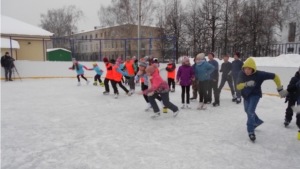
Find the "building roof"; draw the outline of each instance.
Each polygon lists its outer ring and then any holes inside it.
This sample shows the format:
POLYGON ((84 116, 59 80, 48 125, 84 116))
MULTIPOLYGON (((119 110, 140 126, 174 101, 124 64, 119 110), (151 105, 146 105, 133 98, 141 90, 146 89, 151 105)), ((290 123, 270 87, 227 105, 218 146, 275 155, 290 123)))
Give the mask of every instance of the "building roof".
POLYGON ((53 36, 53 33, 50 32, 36 26, 31 25, 26 23, 7 16, 1 15, 1 34, 3 35, 7 34, 8 35, 21 35, 40 36, 53 36))
POLYGON ((48 52, 59 50, 63 50, 68 52, 72 52, 71 51, 63 48, 50 48, 52 49, 47 49, 47 53, 48 52))
POLYGON ((9 41, 11 40, 10 39, 4 38, 1 37, 1 41, 0 48, 8 48, 19 49, 20 47, 18 42, 14 40, 9 41))

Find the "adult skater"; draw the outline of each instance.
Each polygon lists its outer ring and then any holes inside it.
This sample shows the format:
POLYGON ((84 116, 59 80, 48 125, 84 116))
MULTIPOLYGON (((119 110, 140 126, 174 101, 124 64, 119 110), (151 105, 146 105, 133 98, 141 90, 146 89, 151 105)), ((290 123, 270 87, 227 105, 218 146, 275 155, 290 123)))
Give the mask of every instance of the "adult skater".
POLYGON ((222 63, 220 71, 221 73, 222 71, 222 75, 220 84, 218 89, 220 94, 222 90, 222 89, 224 86, 226 82, 227 82, 231 91, 232 97, 235 98, 234 92, 235 93, 233 85, 233 82, 231 74, 232 68, 232 64, 233 63, 229 62, 229 57, 226 55, 223 57, 224 63, 222 63))
POLYGON ((244 63, 239 59, 240 57, 240 52, 236 52, 234 55, 234 61, 232 63, 232 69, 231 74, 233 79, 234 85, 234 89, 235 91, 232 101, 237 103, 238 105, 241 101, 241 93, 238 89, 237 91, 237 80, 239 72, 242 70, 242 67, 244 63))
POLYGON ((179 111, 178 107, 171 103, 169 99, 169 88, 167 82, 163 81, 163 80, 159 74, 156 70, 156 65, 151 65, 153 66, 148 66, 145 71, 146 71, 148 78, 148 84, 149 88, 138 94, 143 94, 147 95, 151 105, 154 111, 154 116, 153 114, 152 118, 155 118, 160 116, 160 111, 158 107, 156 101, 155 103, 155 99, 159 94, 161 97, 165 107, 172 110, 174 114, 173 115, 175 118, 179 112, 179 111))
POLYGON ((214 70, 210 76, 208 92, 208 102, 212 102, 212 89, 214 92, 214 99, 213 106, 218 106, 220 105, 219 94, 218 86, 219 78, 219 66, 218 62, 214 59, 215 56, 213 52, 209 54, 208 55, 208 59, 209 59, 208 63, 214 66, 215 69, 214 70))
POLYGON ((166 69, 168 78, 168 84, 171 92, 175 92, 175 77, 176 69, 176 65, 172 59, 171 59, 167 65, 166 69), (172 86, 172 90, 171 88, 172 86))
POLYGON ((182 89, 181 93, 182 105, 182 109, 186 108, 190 109, 191 108, 190 105, 190 87, 192 83, 195 79, 195 74, 193 69, 190 65, 190 62, 188 57, 184 57, 184 58, 182 61, 182 66, 179 67, 177 74, 177 84, 180 80, 180 85, 182 89), (186 97, 186 101, 185 99, 186 97))
POLYGON ((114 79, 112 70, 112 66, 110 62, 109 64, 108 58, 104 57, 103 60, 104 63, 106 68, 106 76, 104 80, 105 90, 103 93, 104 95, 108 95, 110 93, 109 82, 112 84, 112 82, 114 79))
POLYGON ((14 67, 14 63, 12 63, 16 60, 10 56, 9 52, 6 52, 4 56, 1 57, 1 65, 4 69, 5 77, 5 81, 13 81, 11 77, 12 75, 12 70, 14 67))
POLYGON ((72 67, 68 68, 71 70, 76 70, 77 74, 78 83, 77 86, 81 86, 80 77, 84 79, 86 82, 88 86, 89 82, 85 76, 84 78, 84 72, 83 68, 87 70, 89 69, 87 67, 83 65, 78 63, 77 61, 73 60, 73 64, 72 67))
POLYGON ((215 68, 205 60, 205 54, 203 53, 201 53, 197 55, 196 60, 195 73, 198 85, 199 95, 199 105, 197 109, 199 110, 203 110, 207 109, 206 103, 207 105, 208 101, 208 92, 210 75, 214 70, 215 68))
POLYGON ((274 80, 275 83, 277 87, 277 90, 282 98, 287 96, 288 92, 285 90, 283 90, 280 79, 277 74, 257 70, 257 68, 255 62, 252 58, 248 58, 243 66, 243 70, 239 73, 237 82, 238 84, 236 89, 241 90, 241 94, 244 100, 244 109, 247 114, 248 119, 247 122, 247 129, 250 140, 254 141, 256 140, 255 129, 257 127, 263 123, 263 122, 257 115, 255 111, 258 103, 262 95, 261 84, 266 80, 274 80))
POLYGON ((99 83, 103 88, 104 84, 101 79, 102 73, 103 75, 103 70, 100 69, 97 63, 93 63, 92 66, 93 64, 93 68, 89 68, 88 70, 93 70, 97 73, 96 74, 94 77, 94 81, 93 85, 97 86, 98 84, 98 80, 99 82, 99 83))
MULTIPOLYGON (((300 104, 300 103, 298 100, 298 99, 300 95, 299 89, 297 87, 297 83, 299 83, 300 79, 300 66, 299 69, 295 74, 294 77, 292 77, 287 88, 288 94, 285 102, 288 102, 288 104, 285 115, 284 125, 287 126, 289 125, 292 120, 293 114, 293 112, 292 107, 296 105, 296 103, 300 104)), ((296 122, 300 129, 300 115, 297 115, 296 118, 296 122)))

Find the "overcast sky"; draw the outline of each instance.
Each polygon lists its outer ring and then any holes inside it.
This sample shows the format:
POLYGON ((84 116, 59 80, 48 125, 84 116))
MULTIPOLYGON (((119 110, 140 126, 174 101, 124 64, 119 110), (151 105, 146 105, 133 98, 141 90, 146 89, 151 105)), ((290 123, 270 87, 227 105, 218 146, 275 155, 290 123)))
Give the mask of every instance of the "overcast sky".
MULTIPOLYGON (((100 4, 106 5, 110 5, 111 0, 1 0, 1 14, 11 17, 30 24, 38 26, 40 22, 40 14, 45 13, 49 9, 54 9, 64 7, 62 6, 74 5, 81 9, 85 15, 85 19, 81 20, 78 24, 79 31, 82 30, 88 30, 93 29, 94 26, 99 26, 100 22, 97 15, 97 12, 100 8, 100 4)), ((0 23, 3 24, 5 23, 0 23)))

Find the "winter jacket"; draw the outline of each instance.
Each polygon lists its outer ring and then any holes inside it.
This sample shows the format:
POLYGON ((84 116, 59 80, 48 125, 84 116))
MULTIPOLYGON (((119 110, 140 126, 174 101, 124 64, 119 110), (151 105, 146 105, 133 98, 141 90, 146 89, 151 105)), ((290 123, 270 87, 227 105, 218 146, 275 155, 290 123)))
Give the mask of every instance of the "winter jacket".
POLYGON ((215 67, 208 63, 207 63, 205 59, 201 60, 201 61, 196 63, 194 72, 195 72, 196 78, 198 81, 202 81, 209 80, 210 78, 210 74, 214 71, 215 67))
POLYGON ((84 73, 84 72, 83 68, 87 70, 89 69, 85 66, 81 64, 78 64, 78 69, 77 71, 76 65, 72 65, 74 66, 69 68, 69 69, 74 70, 76 70, 78 76, 79 75, 83 75, 84 73))
POLYGON ((175 73, 176 67, 175 63, 170 63, 172 64, 169 63, 166 68, 166 70, 168 73, 168 78, 175 79, 175 73))
POLYGON ((141 82, 143 78, 145 80, 143 82, 145 86, 148 86, 148 76, 145 74, 141 76, 136 75, 135 77, 135 81, 139 81, 141 78, 141 82))
POLYGON ((92 68, 90 69, 93 70, 97 73, 98 76, 99 74, 101 76, 103 74, 103 70, 100 69, 99 66, 96 66, 92 68))
POLYGON ((1 57, 1 66, 6 67, 13 67, 14 66, 13 61, 15 61, 15 59, 10 56, 5 56, 5 55, 1 57))
POLYGON ((228 77, 226 76, 231 75, 229 73, 231 72, 232 68, 232 63, 228 62, 223 62, 225 63, 222 63, 221 67, 220 72, 222 72, 222 77, 228 77))
POLYGON ((240 60, 234 60, 232 63, 232 68, 231 72, 232 70, 231 74, 233 77, 238 76, 239 73, 242 69, 244 63, 240 60))
POLYGON ((180 66, 177 72, 177 81, 178 79, 180 81, 180 85, 183 86, 190 86, 192 84, 192 80, 195 76, 195 75, 194 71, 192 67, 187 65, 184 65, 180 66))
POLYGON ((253 59, 251 58, 247 59, 247 60, 243 66, 243 68, 246 67, 252 68, 254 70, 253 74, 252 74, 248 76, 243 72, 245 71, 240 71, 237 81, 237 89, 240 90, 241 90, 241 95, 242 95, 244 99, 248 99, 253 96, 258 96, 262 97, 262 92, 261 87, 262 83, 266 80, 274 80, 275 84, 276 82, 277 87, 281 87, 281 83, 279 78, 276 74, 262 71, 258 71, 255 63, 253 59), (245 87, 245 82, 251 81, 251 80, 255 81, 255 86, 251 87, 245 87))
POLYGON ((110 80, 114 80, 114 78, 113 74, 112 67, 111 63, 107 63, 105 64, 107 72, 106 73, 106 77, 105 78, 110 80))
POLYGON ((289 92, 288 96, 286 98, 289 102, 289 100, 296 101, 297 99, 300 95, 299 89, 298 91, 297 88, 297 84, 300 80, 300 74, 298 70, 295 74, 295 76, 291 78, 291 79, 287 87, 287 91, 289 92))
POLYGON ((158 72, 155 71, 150 78, 149 76, 148 79, 148 87, 149 87, 148 89, 143 91, 144 94, 147 95, 151 93, 155 93, 153 92, 160 93, 165 93, 169 92, 169 87, 167 83, 167 82, 164 81, 161 77, 158 72), (150 80, 150 85, 149 83, 150 80))
POLYGON ((125 62, 124 67, 125 65, 126 71, 127 69, 128 76, 133 77, 135 76, 135 71, 136 73, 137 69, 136 65, 135 65, 133 60, 128 61, 130 62, 125 62))
POLYGON ((215 68, 213 72, 212 72, 210 76, 210 80, 218 80, 219 76, 219 71, 218 73, 219 69, 219 65, 217 61, 213 59, 214 60, 207 62, 210 64, 214 66, 215 68))

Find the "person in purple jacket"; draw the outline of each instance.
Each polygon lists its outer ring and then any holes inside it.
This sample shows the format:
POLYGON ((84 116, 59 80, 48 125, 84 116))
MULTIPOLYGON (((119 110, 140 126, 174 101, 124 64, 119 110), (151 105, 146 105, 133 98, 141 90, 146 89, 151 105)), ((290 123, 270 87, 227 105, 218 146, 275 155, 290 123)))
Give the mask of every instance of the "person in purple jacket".
POLYGON ((189 97, 190 91, 190 86, 192 85, 192 81, 195 80, 195 74, 193 69, 190 65, 189 59, 190 58, 186 57, 183 59, 182 66, 180 66, 177 72, 177 84, 180 80, 180 85, 182 89, 181 97, 182 99, 182 104, 183 104, 181 108, 184 109, 186 106, 186 108, 190 108, 189 104, 190 102, 190 95, 189 97), (185 102, 185 95, 186 97, 186 105, 185 102))

